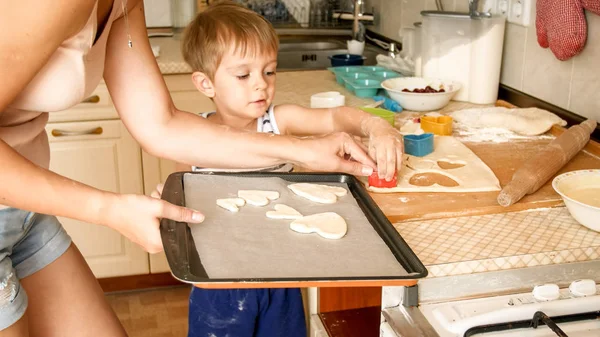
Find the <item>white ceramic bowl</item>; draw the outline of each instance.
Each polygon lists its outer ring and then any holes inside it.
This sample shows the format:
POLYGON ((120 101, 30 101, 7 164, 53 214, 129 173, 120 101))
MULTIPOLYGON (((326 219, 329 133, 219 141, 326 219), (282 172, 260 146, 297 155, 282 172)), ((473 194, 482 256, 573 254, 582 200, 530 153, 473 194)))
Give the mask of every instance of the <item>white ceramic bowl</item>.
POLYGON ((430 79, 418 77, 399 77, 386 80, 382 82, 382 87, 388 92, 389 96, 400 104, 403 109, 415 111, 429 111, 438 110, 447 105, 454 96, 461 88, 460 82, 448 81, 436 79, 430 79), (443 87, 446 92, 436 93, 422 93, 402 92, 403 89, 413 90, 414 89, 423 89, 428 85, 437 90, 443 87))
POLYGON ((595 170, 581 170, 564 173, 554 178, 552 185, 554 189, 562 198, 572 217, 582 225, 593 230, 600 232, 600 207, 591 205, 591 203, 600 203, 600 170, 595 170), (580 193, 586 193, 585 197, 580 193))

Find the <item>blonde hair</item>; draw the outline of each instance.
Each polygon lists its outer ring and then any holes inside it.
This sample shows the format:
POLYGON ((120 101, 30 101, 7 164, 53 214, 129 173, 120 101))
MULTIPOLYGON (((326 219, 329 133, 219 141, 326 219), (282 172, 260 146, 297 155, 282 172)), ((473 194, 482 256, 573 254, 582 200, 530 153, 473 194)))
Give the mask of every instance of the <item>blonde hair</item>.
POLYGON ((244 57, 249 53, 253 55, 263 55, 269 53, 278 53, 278 39, 275 30, 267 20, 258 14, 240 5, 230 1, 222 1, 211 5, 198 15, 187 27, 184 34, 182 49, 183 56, 185 60, 193 70, 205 73, 210 79, 214 79, 215 73, 224 55, 233 48, 234 53, 239 53, 244 57))

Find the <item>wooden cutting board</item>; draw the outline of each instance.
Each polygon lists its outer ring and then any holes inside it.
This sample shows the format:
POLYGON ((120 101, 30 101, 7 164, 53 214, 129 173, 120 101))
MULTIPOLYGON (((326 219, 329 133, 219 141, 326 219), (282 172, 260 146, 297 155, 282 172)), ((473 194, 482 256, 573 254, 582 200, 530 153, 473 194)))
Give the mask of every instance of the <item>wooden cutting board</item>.
MULTIPOLYGON (((383 194, 371 193, 372 197, 389 219, 393 222, 418 219, 431 219, 489 214, 518 211, 530 209, 560 206, 564 205, 559 195, 552 189, 551 180, 535 193, 527 196, 514 205, 505 208, 499 205, 496 200, 499 192, 455 193, 401 193, 383 194)), ((502 143, 464 143, 490 167, 497 177, 503 187, 512 179, 512 175, 527 159, 531 157, 552 140, 544 140, 514 141, 502 143)), ((587 146, 568 163, 557 175, 569 171, 585 169, 600 169, 600 144, 590 140, 587 146)), ((556 137, 566 129, 555 126, 551 131, 556 137)))

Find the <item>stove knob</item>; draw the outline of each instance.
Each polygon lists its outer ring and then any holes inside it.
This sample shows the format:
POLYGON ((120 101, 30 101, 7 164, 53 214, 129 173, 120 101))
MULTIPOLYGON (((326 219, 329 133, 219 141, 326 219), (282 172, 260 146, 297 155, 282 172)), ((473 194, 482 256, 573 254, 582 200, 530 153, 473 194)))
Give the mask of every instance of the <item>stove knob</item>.
POLYGON ((583 279, 581 280, 577 280, 572 282, 569 288, 571 294, 577 297, 592 296, 596 294, 596 285, 594 280, 588 279, 583 279))
POLYGON ((535 299, 539 301, 550 301, 558 299, 560 295, 559 289, 558 285, 554 284, 545 284, 543 285, 535 286, 532 293, 535 299))

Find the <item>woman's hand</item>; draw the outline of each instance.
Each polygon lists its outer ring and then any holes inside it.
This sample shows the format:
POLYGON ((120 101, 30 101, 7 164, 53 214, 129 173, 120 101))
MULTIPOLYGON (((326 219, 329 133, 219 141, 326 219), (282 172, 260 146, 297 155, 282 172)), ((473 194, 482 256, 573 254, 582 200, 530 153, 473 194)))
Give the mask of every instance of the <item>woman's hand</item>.
POLYGON ((297 157, 301 159, 296 163, 301 166, 315 171, 340 172, 361 176, 370 176, 377 164, 367 155, 364 145, 348 134, 342 132, 338 132, 320 137, 312 137, 302 138, 300 143, 301 147, 297 157))
POLYGON ((394 128, 387 122, 379 118, 371 117, 372 119, 368 121, 369 125, 368 131, 369 141, 369 145, 368 150, 369 156, 377 161, 378 177, 384 177, 386 181, 391 181, 395 173, 401 166, 404 149, 403 138, 399 131, 394 128))
POLYGON ((101 209, 101 223, 116 230, 130 240, 138 244, 150 253, 157 253, 163 250, 159 227, 160 218, 166 218, 180 222, 195 223, 201 223, 204 219, 204 215, 188 208, 177 206, 159 199, 162 192, 162 185, 159 189, 152 193, 153 197, 138 195, 128 195, 110 194, 107 207, 101 209), (158 198, 153 196, 158 195, 158 198))

